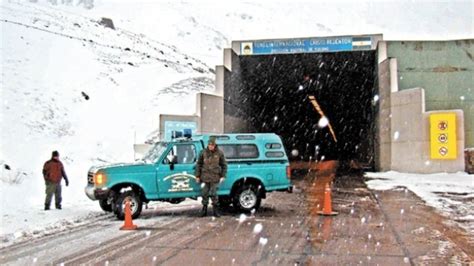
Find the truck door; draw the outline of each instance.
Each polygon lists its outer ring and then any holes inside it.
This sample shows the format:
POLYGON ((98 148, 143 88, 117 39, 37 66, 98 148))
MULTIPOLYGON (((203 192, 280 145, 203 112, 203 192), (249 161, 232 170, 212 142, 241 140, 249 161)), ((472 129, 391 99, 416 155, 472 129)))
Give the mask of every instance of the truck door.
POLYGON ((200 184, 196 183, 195 168, 198 155, 198 151, 196 143, 189 142, 187 143, 173 143, 161 164, 158 171, 158 180, 159 194, 160 198, 196 197, 200 195, 200 184))

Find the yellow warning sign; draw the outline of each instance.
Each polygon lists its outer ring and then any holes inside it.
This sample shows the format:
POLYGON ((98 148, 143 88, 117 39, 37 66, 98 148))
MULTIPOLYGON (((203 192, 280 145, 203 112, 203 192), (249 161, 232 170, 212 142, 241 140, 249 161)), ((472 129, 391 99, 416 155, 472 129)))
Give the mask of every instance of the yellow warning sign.
POLYGON ((431 159, 457 159, 457 150, 456 127, 456 113, 437 113, 430 115, 430 137, 431 159))

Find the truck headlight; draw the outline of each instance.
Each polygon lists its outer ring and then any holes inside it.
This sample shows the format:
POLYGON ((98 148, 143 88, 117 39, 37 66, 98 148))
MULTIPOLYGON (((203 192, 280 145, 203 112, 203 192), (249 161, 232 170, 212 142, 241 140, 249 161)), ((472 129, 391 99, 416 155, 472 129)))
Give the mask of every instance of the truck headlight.
POLYGON ((97 186, 104 186, 107 180, 106 175, 104 173, 100 172, 99 172, 95 174, 94 179, 94 184, 97 186))

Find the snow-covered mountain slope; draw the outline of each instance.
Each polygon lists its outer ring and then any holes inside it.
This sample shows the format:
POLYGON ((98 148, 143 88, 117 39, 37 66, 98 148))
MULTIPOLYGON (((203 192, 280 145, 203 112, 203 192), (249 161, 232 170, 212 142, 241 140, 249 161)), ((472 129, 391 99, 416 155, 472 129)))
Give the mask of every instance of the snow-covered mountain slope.
MULTIPOLYGON (((43 159, 54 146, 69 155, 77 148, 81 152, 89 148, 90 156, 95 158, 111 154, 110 151, 100 154, 107 144, 125 144, 127 150, 121 150, 129 153, 135 130, 143 134, 156 130, 158 113, 167 111, 181 113, 180 106, 166 103, 165 107, 150 99, 165 98, 167 91, 173 92, 174 85, 182 80, 192 79, 197 83, 205 84, 201 90, 212 89, 213 73, 209 66, 172 46, 121 29, 113 30, 100 25, 93 19, 29 3, 10 2, 2 7, 2 151, 13 167, 29 168, 39 154, 43 159), (35 154, 20 151, 31 151, 34 145, 35 154)), ((191 107, 183 112, 191 112, 191 107)))
MULTIPOLYGON (((40 211, 43 202, 44 184, 41 173, 42 165, 51 155, 51 151, 58 149, 71 180, 71 187, 64 191, 65 208, 74 201, 89 203, 83 192, 87 170, 90 166, 99 162, 133 160, 133 143, 142 141, 158 127, 158 113, 193 113, 196 88, 202 91, 213 90, 214 73, 210 66, 171 45, 151 39, 142 34, 136 34, 118 27, 114 30, 99 25, 95 19, 33 3, 13 2, 2 2, 1 10, 2 62, 1 97, 1 137, 0 160, 2 164, 1 177, 1 195, 2 232, 9 229, 8 224, 16 209, 33 208, 40 211), (179 95, 176 90, 184 92, 179 95)), ((14 219, 10 226, 17 226, 14 219)))
POLYGON ((167 41, 185 51, 189 51, 209 64, 222 64, 222 47, 230 47, 231 40, 278 38, 290 38, 299 37, 383 33, 386 40, 435 39, 449 39, 474 37, 474 29, 472 25, 473 7, 472 1, 371 1, 367 0, 347 1, 338 0, 332 1, 319 0, 309 1, 176 1, 171 2, 150 0, 142 0, 131 3, 125 0, 96 0, 93 9, 83 12, 96 17, 110 17, 118 24, 134 32, 143 33, 153 38, 167 41))

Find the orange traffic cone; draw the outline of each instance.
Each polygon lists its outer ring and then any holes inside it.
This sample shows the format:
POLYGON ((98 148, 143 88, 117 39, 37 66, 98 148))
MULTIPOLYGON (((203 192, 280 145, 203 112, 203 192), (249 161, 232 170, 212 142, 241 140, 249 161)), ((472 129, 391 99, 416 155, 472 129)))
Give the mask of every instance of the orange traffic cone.
POLYGON ((324 210, 316 212, 320 215, 329 216, 333 216, 338 214, 338 212, 333 212, 332 210, 331 193, 331 189, 329 185, 329 183, 326 183, 324 195, 324 202, 323 209, 324 210))
POLYGON ((119 229, 122 230, 136 230, 138 226, 133 224, 131 211, 130 200, 126 200, 125 205, 125 214, 124 225, 119 229))

